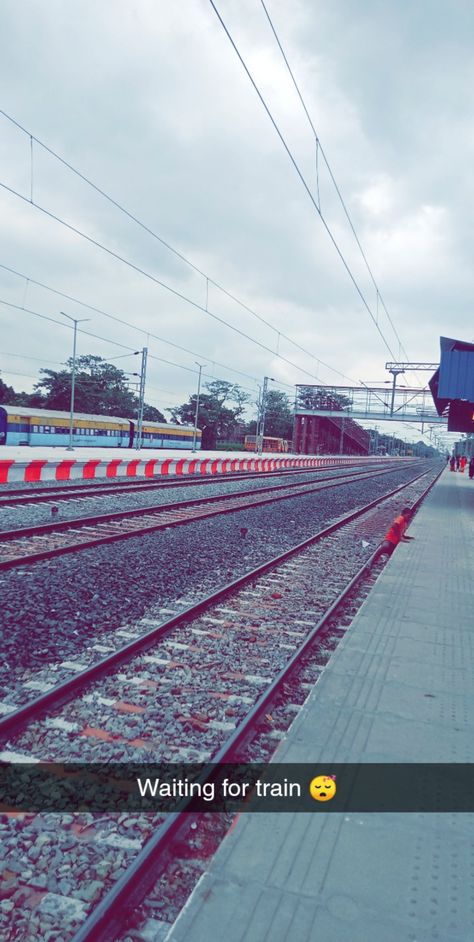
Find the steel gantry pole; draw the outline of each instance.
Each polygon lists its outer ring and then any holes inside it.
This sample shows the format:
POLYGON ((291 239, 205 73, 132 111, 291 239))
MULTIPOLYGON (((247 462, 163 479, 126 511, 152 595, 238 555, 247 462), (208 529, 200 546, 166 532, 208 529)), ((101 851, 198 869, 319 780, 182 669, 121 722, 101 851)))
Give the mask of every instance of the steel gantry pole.
POLYGON ((78 319, 74 318, 62 311, 59 312, 68 319, 73 322, 74 326, 73 331, 73 348, 71 386, 70 403, 69 438, 69 443, 66 450, 73 450, 73 432, 74 410, 75 388, 76 356, 77 324, 91 320, 88 318, 78 319))
POLYGON ((145 394, 146 372, 148 348, 144 347, 142 351, 142 359, 140 377, 140 381, 139 398, 137 428, 136 445, 136 449, 140 449, 142 446, 142 436, 143 438, 142 430, 143 424, 144 402, 145 394))
POLYGON ((196 452, 197 430, 198 426, 199 406, 200 397, 201 375, 204 364, 199 364, 196 360, 195 362, 199 369, 198 382, 196 400, 195 417, 194 424, 193 437, 192 452, 196 452))
POLYGON ((257 451, 260 456, 263 450, 263 445, 265 421, 267 402, 268 381, 274 381, 272 377, 265 376, 264 378, 262 390, 261 401, 257 434, 257 451))

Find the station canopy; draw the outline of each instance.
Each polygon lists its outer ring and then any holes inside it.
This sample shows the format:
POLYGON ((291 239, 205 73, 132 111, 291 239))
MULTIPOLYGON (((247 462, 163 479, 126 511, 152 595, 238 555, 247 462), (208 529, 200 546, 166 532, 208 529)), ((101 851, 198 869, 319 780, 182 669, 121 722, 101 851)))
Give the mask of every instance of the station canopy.
POLYGON ((440 342, 441 354, 439 367, 429 381, 429 385, 437 411, 439 415, 448 415, 448 431, 474 432, 474 344, 449 338, 441 337, 440 342))

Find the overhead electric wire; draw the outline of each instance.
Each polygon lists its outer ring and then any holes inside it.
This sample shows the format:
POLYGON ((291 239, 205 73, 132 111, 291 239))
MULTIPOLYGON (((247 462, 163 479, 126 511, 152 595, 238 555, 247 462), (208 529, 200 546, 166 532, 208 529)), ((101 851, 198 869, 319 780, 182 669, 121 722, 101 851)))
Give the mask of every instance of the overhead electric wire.
MULTIPOLYGON (((0 304, 16 309, 56 324, 74 331, 73 326, 40 313, 21 305, 18 305, 0 298, 0 304)), ((82 328, 77 328, 77 332, 100 340, 103 342, 110 343, 123 349, 135 352, 133 347, 120 343, 109 338, 104 338, 100 336, 82 328)))
MULTIPOLYGON (((277 351, 272 349, 265 344, 236 327, 185 295, 121 255, 80 230, 39 204, 30 200, 18 191, 1 181, 0 187, 55 221, 112 257, 174 295, 208 316, 222 324, 267 352, 291 366, 299 372, 303 373, 322 383, 321 379, 314 374, 290 360, 277 351)), ((330 369, 342 376, 344 375, 330 366, 330 369)), ((324 362, 318 359, 319 364, 324 362)))
POLYGON ((147 337, 151 337, 174 348, 191 355, 206 359, 211 363, 214 363, 222 368, 246 377, 257 382, 257 378, 243 371, 238 370, 232 367, 213 359, 208 355, 199 353, 155 334, 153 331, 147 330, 131 323, 120 317, 79 299, 75 297, 34 279, 6 265, 0 263, 0 267, 12 274, 24 279, 28 282, 51 292, 61 297, 88 309, 105 317, 143 334, 147 337))
POLYGON ((360 241, 343 197, 323 148, 318 134, 316 130, 289 62, 277 32, 264 1, 260 0, 262 6, 293 83, 313 133, 316 143, 324 161, 348 222, 353 234, 373 284, 376 290, 378 299, 380 300, 398 343, 400 351, 405 355, 407 362, 410 358, 406 352, 396 328, 388 311, 360 241))
POLYGON ((374 324, 381 338, 384 345, 394 360, 396 358, 367 301, 357 281, 317 203, 303 174, 273 115, 240 52, 213 0, 208 0, 213 9, 246 74, 254 89, 284 148, 304 188, 321 220, 324 227, 355 289, 374 324))
POLYGON ((18 372, 9 370, 4 367, 0 367, 0 373, 9 376, 18 376, 23 378, 27 378, 33 380, 37 380, 37 377, 34 377, 29 374, 25 374, 18 372))
MULTIPOLYGON (((50 147, 31 133, 14 118, 1 108, 0 113, 30 139, 36 143, 78 177, 128 217, 202 277, 206 279, 207 283, 212 285, 277 334, 277 338, 283 338, 309 357, 313 356, 310 352, 290 337, 281 331, 235 295, 204 272, 189 259, 156 233, 148 226, 84 174, 76 168, 50 147)), ((317 358, 320 363, 331 371, 345 378, 351 379, 319 358, 317 358)), ((31 189, 30 198, 22 197, 25 201, 36 207, 41 208, 33 199, 33 194, 31 189)), ((227 321, 221 321, 232 329, 234 329, 227 321)), ((209 313, 207 308, 200 308, 209 313)))
MULTIPOLYGON (((20 305, 18 305, 0 298, 0 304, 4 305, 54 323, 70 330, 74 330, 73 326, 40 313, 20 305)), ((123 349, 130 351, 130 355, 136 354, 134 348, 118 342, 111 339, 102 337, 83 328, 78 328, 77 332, 101 341, 106 343, 110 343, 123 349)), ((166 359, 149 352, 148 357, 163 363, 183 370, 198 375, 198 370, 192 368, 166 359)), ((240 387, 245 388, 254 394, 255 390, 250 387, 240 387)), ((207 376, 212 378, 212 374, 203 372, 202 375, 207 376)), ((213 377, 215 380, 220 378, 213 377)))
MULTIPOLYGON (((59 290, 34 279, 0 262, 0 267, 19 278, 23 278, 30 283, 60 296, 105 317, 133 330, 137 330, 146 336, 157 340, 185 353, 189 353, 192 356, 202 357, 212 365, 218 366, 222 369, 227 370, 240 376, 244 376, 258 384, 260 381, 257 377, 247 373, 214 359, 206 354, 197 352, 167 339, 147 330, 143 327, 138 327, 122 318, 96 307, 92 304, 89 304, 59 290)), ((273 380, 281 386, 285 386, 289 389, 295 388, 290 383, 286 383, 281 380, 273 380)), ((121 356, 133 356, 141 351, 132 351, 134 352, 121 354, 121 356)), ((17 307, 21 310, 29 310, 22 305, 11 305, 17 307)), ((61 321, 55 321, 55 323, 67 326, 61 321)), ((150 353, 151 358, 159 359, 154 354, 150 353)), ((170 363, 171 361, 163 359, 162 363, 170 363)), ((5 301, 0 303, 9 304, 9 302, 5 301)), ((197 374, 197 370, 190 371, 197 374)), ((131 352, 132 347, 127 347, 131 352)), ((206 377, 212 374, 206 373, 206 377)), ((112 359, 119 359, 119 357, 115 357, 112 359)), ((28 313, 35 313, 33 310, 28 313)), ((82 331, 82 333, 87 333, 87 331, 82 331)), ((16 354, 16 356, 21 356, 21 354, 16 354)), ((39 317, 43 315, 36 314, 39 317)), ((250 389, 250 387, 241 387, 250 389)), ((181 366, 179 363, 175 365, 181 366)), ((71 326, 70 330, 74 329, 71 326)))
POLYGON ((0 355, 5 356, 13 357, 23 359, 34 360, 42 363, 47 362, 51 364, 58 365, 63 365, 63 361, 55 361, 47 360, 47 361, 40 357, 36 357, 28 355, 23 354, 13 353, 9 351, 1 350, 0 355))

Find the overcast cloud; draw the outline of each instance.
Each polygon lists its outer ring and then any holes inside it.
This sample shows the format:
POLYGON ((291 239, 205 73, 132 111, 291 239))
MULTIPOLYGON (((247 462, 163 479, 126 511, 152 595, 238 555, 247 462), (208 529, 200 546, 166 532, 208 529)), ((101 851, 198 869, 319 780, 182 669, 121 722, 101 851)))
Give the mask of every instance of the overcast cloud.
MULTIPOLYGON (((310 380, 304 369, 330 383, 349 382, 321 364, 321 360, 355 381, 385 380, 385 360, 391 359, 207 0, 104 0, 99 4, 90 0, 3 0, 0 27, 1 108, 115 198, 196 265, 275 326, 271 330, 221 293, 178 259, 35 144, 32 178, 29 139, 0 115, 0 182, 38 203, 163 282, 217 314, 274 352, 262 349, 55 222, 4 189, 0 190, 0 263, 128 321, 145 333, 120 325, 0 269, 0 298, 60 320, 59 310, 91 320, 83 327, 105 339, 79 337, 79 352, 111 357, 127 353, 111 341, 135 350, 145 345, 147 330, 197 353, 187 354, 149 337, 149 353, 193 370, 208 357, 205 374, 241 383, 253 392, 263 374, 289 384, 310 380), (283 331, 309 352, 305 354, 277 335, 283 331), (295 367, 274 356, 278 349, 295 367)), ((440 334, 472 341, 474 104, 473 12, 471 3, 407 2, 272 0, 266 2, 404 348, 411 360, 438 361, 440 334)), ((314 139, 283 62, 259 0, 215 1, 316 196, 314 139)), ((31 390, 40 366, 64 362, 71 350, 71 331, 1 304, 1 376, 16 388, 31 390)), ((321 208, 374 313, 377 298, 327 174, 320 163, 321 208)), ((147 399, 163 409, 184 400, 194 390, 197 375, 151 358, 147 399)), ((406 358, 382 310, 379 322, 395 358, 406 358)), ((135 370, 138 357, 116 361, 123 369, 135 370)))

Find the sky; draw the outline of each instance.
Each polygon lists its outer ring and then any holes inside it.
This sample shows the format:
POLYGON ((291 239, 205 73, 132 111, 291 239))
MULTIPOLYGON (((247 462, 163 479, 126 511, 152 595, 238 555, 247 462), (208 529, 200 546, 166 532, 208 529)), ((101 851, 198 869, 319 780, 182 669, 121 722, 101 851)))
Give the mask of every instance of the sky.
MULTIPOLYGON (((470 2, 339 0, 317 4, 309 0, 267 0, 266 6, 297 82, 323 152, 318 148, 260 0, 214 0, 299 169, 304 185, 208 0, 78 0, 73 4, 55 0, 4 0, 0 17, 0 108, 27 132, 0 113, 0 300, 0 376, 16 389, 32 390, 41 367, 60 368, 72 351, 72 326, 60 313, 89 320, 79 326, 78 353, 100 355, 132 374, 140 367, 135 351, 148 346, 147 401, 163 410, 185 401, 197 386, 198 363, 203 364, 203 382, 217 378, 243 385, 253 401, 265 374, 292 397, 294 383, 321 382, 334 386, 387 381, 386 360, 439 361, 439 336, 473 341, 473 267, 474 61, 472 56, 473 10, 470 2), (45 149, 50 148, 140 221, 139 226, 45 149), (334 187, 324 152, 374 277, 369 274, 334 187)), ((400 384, 426 384, 430 373, 402 375, 400 384)), ((408 440, 420 439, 418 428, 405 427, 408 440)))

